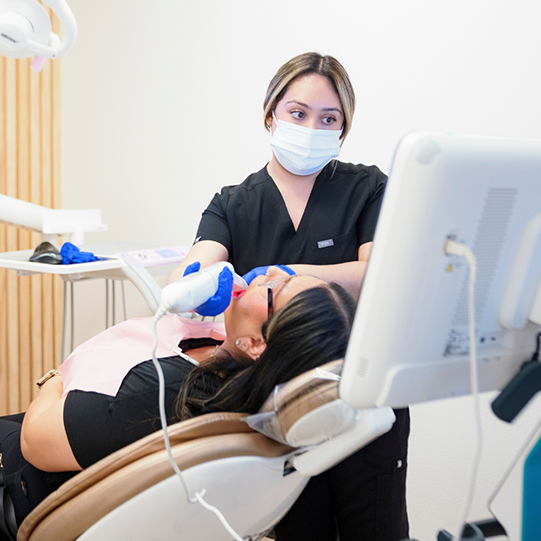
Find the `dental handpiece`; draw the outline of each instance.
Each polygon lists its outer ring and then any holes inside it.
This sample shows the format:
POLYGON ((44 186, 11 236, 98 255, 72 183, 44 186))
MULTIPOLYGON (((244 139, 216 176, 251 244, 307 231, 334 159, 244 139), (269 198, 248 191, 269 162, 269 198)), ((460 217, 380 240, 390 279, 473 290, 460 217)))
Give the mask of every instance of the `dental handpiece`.
POLYGON ((219 275, 226 266, 232 272, 234 280, 234 290, 242 289, 246 289, 247 285, 244 279, 236 273, 232 264, 228 262, 220 262, 188 275, 164 287, 161 294, 161 301, 156 316, 161 318, 166 312, 180 314, 191 311, 207 301, 217 293, 219 284, 219 275))

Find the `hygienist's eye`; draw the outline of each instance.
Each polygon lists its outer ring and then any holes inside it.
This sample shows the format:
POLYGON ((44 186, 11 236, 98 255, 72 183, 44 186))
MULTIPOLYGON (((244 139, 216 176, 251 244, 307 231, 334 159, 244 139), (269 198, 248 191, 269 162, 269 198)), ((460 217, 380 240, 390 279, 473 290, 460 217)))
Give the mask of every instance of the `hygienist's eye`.
POLYGON ((293 111, 291 113, 293 117, 299 120, 302 120, 304 117, 305 119, 305 113, 301 111, 293 111))
POLYGON ((334 117, 326 117, 323 119, 323 123, 329 125, 330 125, 337 121, 336 120, 334 117))

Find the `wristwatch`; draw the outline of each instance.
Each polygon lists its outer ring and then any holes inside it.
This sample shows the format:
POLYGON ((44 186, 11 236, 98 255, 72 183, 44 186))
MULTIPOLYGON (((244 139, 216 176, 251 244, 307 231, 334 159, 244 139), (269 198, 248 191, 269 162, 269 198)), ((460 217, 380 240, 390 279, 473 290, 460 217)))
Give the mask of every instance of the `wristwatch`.
POLYGON ((51 369, 44 375, 39 379, 36 381, 36 385, 40 388, 50 379, 56 375, 62 375, 59 371, 55 369, 51 369))

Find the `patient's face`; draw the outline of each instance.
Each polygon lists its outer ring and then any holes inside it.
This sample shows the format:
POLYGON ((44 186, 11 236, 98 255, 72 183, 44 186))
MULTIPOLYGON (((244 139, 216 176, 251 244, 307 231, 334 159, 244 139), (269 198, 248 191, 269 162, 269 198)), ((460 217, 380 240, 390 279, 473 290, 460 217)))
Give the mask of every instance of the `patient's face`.
POLYGON ((267 284, 272 287, 272 301, 274 314, 288 302, 288 301, 303 290, 324 285, 324 281, 311 276, 290 276, 284 271, 276 267, 270 267, 266 275, 256 277, 243 294, 234 295, 230 305, 224 315, 225 322, 228 335, 241 336, 248 332, 260 332, 261 327, 268 318, 268 289, 267 284))

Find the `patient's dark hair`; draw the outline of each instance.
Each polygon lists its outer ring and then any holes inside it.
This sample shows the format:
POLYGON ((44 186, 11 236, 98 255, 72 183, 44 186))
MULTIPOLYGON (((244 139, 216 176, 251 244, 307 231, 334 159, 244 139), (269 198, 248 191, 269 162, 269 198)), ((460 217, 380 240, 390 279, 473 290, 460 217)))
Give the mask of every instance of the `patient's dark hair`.
POLYGON ((216 361, 204 364, 191 372, 177 399, 176 414, 182 420, 201 414, 219 411, 254 413, 258 411, 275 386, 288 381, 306 371, 344 356, 346 351, 354 316, 356 303, 350 295, 338 284, 332 283, 302 291, 294 297, 264 325, 262 331, 267 341, 267 348, 257 361, 241 361, 230 358, 220 358, 216 361), (216 384, 217 374, 223 379, 217 393, 209 398, 199 398, 196 389, 216 384))

